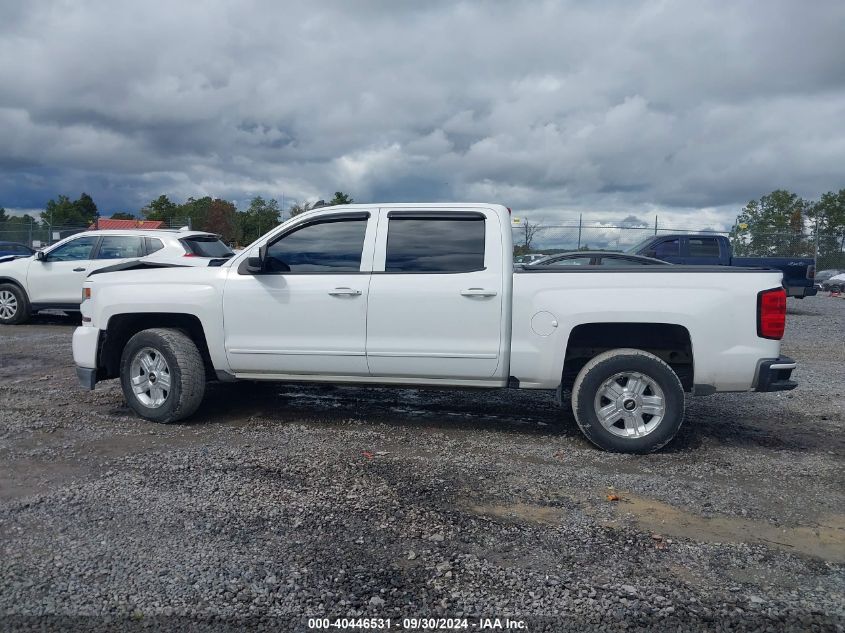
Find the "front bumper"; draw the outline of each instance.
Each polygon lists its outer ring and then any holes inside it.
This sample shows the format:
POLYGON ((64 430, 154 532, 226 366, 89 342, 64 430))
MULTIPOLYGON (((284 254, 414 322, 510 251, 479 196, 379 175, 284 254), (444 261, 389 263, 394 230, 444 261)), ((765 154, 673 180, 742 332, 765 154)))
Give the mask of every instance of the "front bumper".
POLYGON ((788 357, 782 356, 776 359, 768 359, 761 361, 758 367, 757 378, 755 384, 755 391, 760 392, 765 392, 791 390, 798 386, 798 383, 790 380, 791 374, 797 365, 796 361, 788 357))
POLYGON ((78 380, 83 387, 89 390, 93 390, 97 381, 97 369, 76 366, 76 372, 78 380))
POLYGON ((88 389, 93 389, 97 379, 97 356, 100 331, 96 328, 88 326, 79 326, 74 332, 72 343, 73 355, 77 376, 82 386, 88 389))

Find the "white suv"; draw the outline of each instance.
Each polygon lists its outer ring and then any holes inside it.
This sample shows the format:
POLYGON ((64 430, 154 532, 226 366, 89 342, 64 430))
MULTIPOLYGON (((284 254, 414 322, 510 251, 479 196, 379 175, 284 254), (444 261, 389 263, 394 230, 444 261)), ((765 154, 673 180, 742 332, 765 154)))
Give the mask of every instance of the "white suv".
POLYGON ((0 324, 19 324, 25 322, 32 313, 47 309, 79 311, 83 280, 95 270, 133 260, 138 260, 182 266, 201 266, 218 265, 234 254, 216 235, 206 232, 182 230, 101 230, 81 233, 65 239, 32 256, 0 262, 0 324))

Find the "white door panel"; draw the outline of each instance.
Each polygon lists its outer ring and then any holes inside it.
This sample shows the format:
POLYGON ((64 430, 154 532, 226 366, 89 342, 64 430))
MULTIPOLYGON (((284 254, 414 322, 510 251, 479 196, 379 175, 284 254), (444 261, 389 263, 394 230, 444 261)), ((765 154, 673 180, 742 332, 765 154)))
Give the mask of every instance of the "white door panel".
POLYGON ((482 273, 428 275, 374 274, 371 283, 367 328, 368 332, 368 361, 372 375, 422 376, 429 377, 484 378, 494 375, 498 364, 499 336, 501 317, 501 278, 482 273), (498 292, 495 297, 467 297, 461 293, 472 286, 498 292))
POLYGON ((404 212, 400 213, 383 210, 379 224, 373 277, 371 281, 367 325, 367 357, 371 375, 441 378, 482 379, 496 376, 501 354, 503 278, 501 258, 501 231, 496 214, 485 214, 459 222, 432 214, 404 212), (446 272, 446 269, 477 268, 466 272, 446 272), (472 246, 458 236, 467 233, 472 246), (439 267, 443 272, 425 272, 439 267))
POLYGON ((30 301, 34 303, 55 304, 81 304, 81 293, 83 283, 89 271, 90 260, 80 261, 52 262, 36 262, 30 267, 28 282, 30 293, 30 301))
POLYGON ((240 275, 233 270, 226 283, 224 309, 227 354, 231 368, 236 372, 322 373, 344 375, 364 375, 368 374, 365 353, 367 290, 370 274, 343 275, 240 275))
POLYGON ((96 245, 99 240, 99 236, 83 236, 68 241, 46 254, 46 259, 33 261, 28 271, 27 282, 30 301, 37 304, 60 304, 71 305, 81 303, 82 284, 90 269, 92 262, 90 258, 96 245))
POLYGON ((305 219, 271 241, 267 249, 266 266, 262 273, 252 274, 233 268, 229 273, 224 292, 225 347, 230 366, 235 373, 270 373, 366 376, 368 372, 365 347, 367 306, 372 255, 377 219, 366 212, 321 217, 317 221, 305 219))

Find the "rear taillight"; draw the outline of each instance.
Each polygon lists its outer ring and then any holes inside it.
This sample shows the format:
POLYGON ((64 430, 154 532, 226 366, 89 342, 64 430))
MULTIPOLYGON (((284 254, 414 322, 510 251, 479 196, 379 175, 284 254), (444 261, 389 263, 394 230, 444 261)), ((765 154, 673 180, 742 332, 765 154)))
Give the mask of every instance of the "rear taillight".
POLYGON ((184 254, 183 257, 197 257, 196 253, 188 252, 184 254))
POLYGON ((786 321, 786 292, 782 287, 758 292, 757 309, 757 335, 762 338, 778 340, 783 337, 786 321))
POLYGON ((806 275, 807 279, 814 280, 815 278, 816 271, 816 267, 814 264, 808 266, 806 275))

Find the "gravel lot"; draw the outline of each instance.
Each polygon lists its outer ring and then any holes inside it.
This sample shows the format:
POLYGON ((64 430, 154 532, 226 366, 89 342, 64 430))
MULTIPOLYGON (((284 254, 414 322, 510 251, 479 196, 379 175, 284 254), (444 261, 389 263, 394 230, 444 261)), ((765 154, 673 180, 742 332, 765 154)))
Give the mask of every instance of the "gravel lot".
POLYGON ((592 448, 546 393, 396 390, 241 383, 211 385, 206 402, 192 423, 160 427, 131 416, 114 380, 89 393, 78 389, 69 350, 74 321, 56 316, 0 330, 0 611, 0 629, 71 626, 95 628, 235 628, 243 624, 275 630, 306 630, 306 616, 375 616, 396 619, 424 616, 470 617, 470 631, 479 616, 525 618, 532 630, 764 630, 841 631, 845 628, 845 439, 845 301, 824 296, 792 302, 784 352, 799 360, 797 391, 776 394, 728 394, 688 400, 687 422, 675 442, 660 454, 642 457, 607 454, 592 448))

